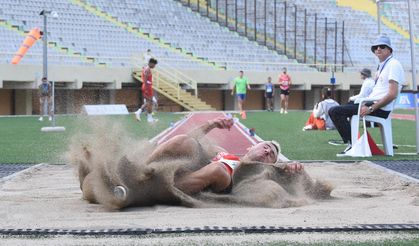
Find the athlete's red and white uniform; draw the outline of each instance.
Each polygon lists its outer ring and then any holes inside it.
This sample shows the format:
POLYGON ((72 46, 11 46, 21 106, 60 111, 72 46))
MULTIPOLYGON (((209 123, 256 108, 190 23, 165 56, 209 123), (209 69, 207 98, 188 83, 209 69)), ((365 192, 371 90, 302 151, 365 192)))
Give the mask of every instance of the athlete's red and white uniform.
POLYGON ((230 177, 233 173, 234 169, 238 166, 240 162, 240 158, 234 155, 224 152, 220 152, 211 160, 214 161, 223 163, 227 170, 230 175, 230 177))
POLYGON ((143 79, 142 88, 142 94, 145 99, 150 100, 151 100, 153 96, 152 79, 152 72, 149 66, 148 65, 144 67, 142 71, 142 81, 143 79))

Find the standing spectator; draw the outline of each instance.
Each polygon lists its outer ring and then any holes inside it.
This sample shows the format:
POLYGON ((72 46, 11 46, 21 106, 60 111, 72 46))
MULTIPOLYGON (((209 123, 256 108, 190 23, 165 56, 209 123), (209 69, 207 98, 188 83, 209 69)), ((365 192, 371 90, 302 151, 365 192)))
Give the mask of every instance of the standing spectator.
MULTIPOLYGON (((404 71, 400 62, 393 57, 393 47, 392 49, 390 38, 384 35, 380 35, 371 46, 371 50, 377 57, 380 63, 375 76, 375 85, 367 98, 364 98, 364 102, 360 110, 360 118, 369 115, 384 118, 388 117, 394 106, 394 101, 397 97, 399 92, 405 81, 404 78, 404 71)), ((358 113, 359 100, 355 100, 354 104, 348 104, 331 108, 329 114, 337 129, 344 143, 348 143, 344 151, 337 155, 338 157, 345 156, 345 153, 352 148, 351 141, 351 128, 349 118, 358 113)))
POLYGON ((40 114, 39 121, 43 121, 43 116, 47 114, 49 115, 49 121, 52 121, 53 110, 52 107, 52 86, 50 82, 48 81, 46 77, 42 77, 42 83, 39 85, 38 90, 39 99, 40 105, 40 114), (47 110, 45 113, 44 111, 45 103, 47 103, 47 110))
POLYGON ((281 107, 280 111, 281 115, 283 113, 287 114, 288 107, 288 103, 290 91, 291 84, 292 86, 291 78, 287 73, 287 69, 285 66, 282 70, 282 74, 279 76, 279 80, 278 82, 280 86, 281 91, 280 94, 281 99, 280 106, 281 107))
POLYGON ((272 83, 272 78, 270 77, 268 77, 268 81, 265 85, 265 97, 267 106, 266 106, 268 111, 273 111, 273 101, 274 89, 274 85, 272 83))
POLYGON ((335 106, 339 106, 339 103, 332 99, 332 90, 328 87, 324 87, 321 92, 321 96, 322 100, 315 105, 312 113, 311 113, 309 118, 302 130, 304 131, 309 130, 325 130, 336 129, 328 113, 329 109, 335 106))
POLYGON ((371 70, 366 68, 365 68, 360 71, 361 80, 362 78, 363 82, 360 92, 358 95, 351 96, 349 99, 349 101, 353 102, 357 99, 360 98, 364 98, 368 97, 372 90, 375 84, 375 82, 371 77, 371 70))
POLYGON ((236 93, 238 101, 238 105, 239 109, 242 119, 246 119, 246 113, 243 108, 244 108, 244 104, 246 99, 247 90, 251 90, 247 77, 244 77, 244 72, 240 70, 239 75, 239 76, 234 79, 233 82, 234 84, 230 95, 234 95, 234 91, 236 90, 236 93))
POLYGON ((151 49, 147 49, 147 50, 143 55, 143 66, 147 66, 148 65, 151 58, 154 58, 155 59, 154 55, 151 53, 151 49))
POLYGON ((138 121, 142 121, 141 120, 140 116, 143 111, 147 111, 147 120, 150 124, 158 120, 154 119, 152 114, 153 112, 153 91, 152 72, 151 70, 156 66, 158 62, 153 58, 152 57, 149 61, 148 65, 143 68, 142 73, 142 93, 144 100, 145 98, 145 103, 135 112, 135 116, 138 121))

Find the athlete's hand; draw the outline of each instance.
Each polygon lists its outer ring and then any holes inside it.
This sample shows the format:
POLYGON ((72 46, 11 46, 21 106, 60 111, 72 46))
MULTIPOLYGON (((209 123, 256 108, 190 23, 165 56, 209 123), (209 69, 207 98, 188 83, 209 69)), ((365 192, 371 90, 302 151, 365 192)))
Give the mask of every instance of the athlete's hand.
POLYGON ((234 124, 234 120, 231 118, 218 118, 211 121, 209 122, 215 127, 221 129, 226 129, 230 130, 230 129, 234 124))
POLYGON ((300 172, 304 170, 304 166, 301 163, 297 162, 293 162, 291 163, 287 163, 284 170, 288 173, 292 173, 292 174, 300 172))

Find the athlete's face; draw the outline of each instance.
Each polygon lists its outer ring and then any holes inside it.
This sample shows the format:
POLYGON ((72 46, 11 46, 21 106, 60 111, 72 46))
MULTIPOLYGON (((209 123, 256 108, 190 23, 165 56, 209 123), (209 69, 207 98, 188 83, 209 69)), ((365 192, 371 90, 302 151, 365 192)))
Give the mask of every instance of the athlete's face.
POLYGON ((153 63, 149 63, 149 65, 148 66, 152 69, 157 65, 153 63))
POLYGON ((276 148, 271 141, 265 141, 257 144, 249 148, 247 153, 244 158, 249 159, 247 160, 258 161, 268 163, 275 163, 277 159, 278 154, 276 148))

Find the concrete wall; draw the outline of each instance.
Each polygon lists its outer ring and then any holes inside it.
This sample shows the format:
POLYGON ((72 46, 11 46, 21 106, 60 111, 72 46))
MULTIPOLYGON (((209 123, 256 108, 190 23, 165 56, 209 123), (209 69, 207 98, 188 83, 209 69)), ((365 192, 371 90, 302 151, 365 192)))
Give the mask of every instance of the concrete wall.
MULTIPOLYGON (((142 104, 142 100, 138 84, 131 76, 133 69, 127 68, 49 66, 49 79, 56 82, 56 113, 79 113, 83 104, 100 104, 117 103, 126 104, 129 110, 133 111, 142 104)), ((40 83, 42 71, 42 65, 20 65, 0 64, 0 114, 39 114, 39 103, 36 89, 40 83)), ((238 71, 206 70, 186 70, 181 71, 198 82, 199 88, 198 96, 218 110, 232 110, 237 109, 236 98, 230 95, 232 85, 231 81, 238 75, 238 71)), ((311 109, 316 102, 320 100, 320 89, 324 86, 330 86, 331 73, 315 72, 289 72, 293 82, 289 103, 289 109, 311 109)), ((245 107, 247 109, 265 109, 265 100, 263 94, 263 86, 269 75, 275 84, 279 74, 271 72, 245 72, 245 76, 249 78, 252 88, 248 95, 245 107)), ((349 96, 358 91, 362 82, 358 72, 346 73, 336 72, 335 98, 340 102, 346 102, 349 96)), ((183 111, 182 107, 162 96, 159 99, 160 111, 183 111)), ((276 90, 274 101, 275 109, 279 110, 279 90, 276 90)), ((410 82, 410 74, 406 74, 406 79, 410 82)))

